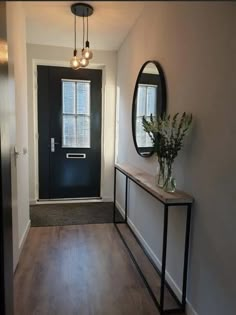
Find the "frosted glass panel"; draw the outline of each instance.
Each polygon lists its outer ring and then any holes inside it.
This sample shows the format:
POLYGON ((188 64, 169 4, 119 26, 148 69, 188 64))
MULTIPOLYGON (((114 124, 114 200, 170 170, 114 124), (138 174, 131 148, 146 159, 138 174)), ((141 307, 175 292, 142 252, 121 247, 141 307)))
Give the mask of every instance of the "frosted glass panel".
POLYGON ((157 86, 153 85, 138 84, 137 102, 136 123, 136 136, 137 146, 140 147, 152 147, 153 145, 152 141, 148 134, 144 131, 142 123, 142 118, 145 114, 147 120, 150 120, 150 115, 156 116, 156 108, 157 90, 157 86))
POLYGON ((77 119, 77 146, 80 147, 86 148, 90 147, 90 117, 86 116, 78 116, 77 119))
POLYGON ((150 116, 152 114, 154 117, 156 113, 156 107, 157 91, 157 86, 150 86, 152 87, 147 87, 147 101, 146 116, 150 116))
POLYGON ((75 82, 71 81, 63 81, 63 113, 71 114, 75 114, 75 82))
MULTIPOLYGON (((152 147, 153 145, 153 144, 149 135, 144 131, 142 123, 142 118, 140 117, 139 116, 136 120, 136 137, 137 145, 140 147, 152 147)), ((150 119, 149 116, 148 119, 150 119)))
POLYGON ((137 114, 135 115, 140 116, 141 116, 145 115, 146 101, 146 87, 141 85, 138 86, 137 103, 137 114))
POLYGON ((62 100, 62 122, 63 126, 62 137, 62 147, 85 148, 90 148, 90 81, 70 81, 62 80, 63 95, 62 100))
POLYGON ((78 82, 77 85, 77 113, 80 114, 85 114, 90 115, 90 82, 78 82))
POLYGON ((76 136, 76 117, 73 116, 75 115, 67 115, 63 116, 63 146, 66 147, 74 147, 78 146, 76 144, 77 137, 76 136))

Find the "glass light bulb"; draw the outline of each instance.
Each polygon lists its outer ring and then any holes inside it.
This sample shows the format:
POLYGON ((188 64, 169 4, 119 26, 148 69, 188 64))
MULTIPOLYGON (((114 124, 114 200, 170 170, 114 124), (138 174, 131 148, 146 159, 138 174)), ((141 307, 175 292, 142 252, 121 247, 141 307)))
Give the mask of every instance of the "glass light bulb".
POLYGON ((83 52, 83 57, 89 60, 90 59, 92 59, 93 55, 92 51, 87 47, 86 47, 83 52))
POLYGON ((72 69, 76 70, 80 68, 80 61, 78 57, 77 56, 73 56, 75 57, 72 57, 70 61, 70 65, 72 69))
POLYGON ((81 67, 85 67, 88 66, 89 62, 88 58, 87 60, 83 55, 80 59, 80 65, 81 67))

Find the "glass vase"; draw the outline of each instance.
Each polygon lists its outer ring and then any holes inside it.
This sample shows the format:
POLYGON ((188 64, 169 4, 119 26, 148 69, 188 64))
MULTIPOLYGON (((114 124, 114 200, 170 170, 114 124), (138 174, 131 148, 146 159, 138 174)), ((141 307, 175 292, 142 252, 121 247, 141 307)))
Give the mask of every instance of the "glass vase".
POLYGON ((164 159, 160 159, 159 157, 158 162, 157 173, 156 178, 156 182, 157 186, 160 186, 158 187, 163 188, 164 184, 165 184, 166 176, 166 170, 167 172, 166 164, 164 159))
POLYGON ((165 163, 165 173, 164 171, 165 176, 164 183, 162 187, 164 191, 169 192, 175 192, 176 188, 176 181, 172 174, 172 168, 173 162, 167 161, 165 163))

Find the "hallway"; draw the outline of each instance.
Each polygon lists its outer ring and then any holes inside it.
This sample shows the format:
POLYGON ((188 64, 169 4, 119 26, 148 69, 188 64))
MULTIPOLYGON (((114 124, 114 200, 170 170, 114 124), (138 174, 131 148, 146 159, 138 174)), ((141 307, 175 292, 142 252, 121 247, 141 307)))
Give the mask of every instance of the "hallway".
POLYGON ((178 310, 186 315, 236 315, 236 282, 233 277, 236 264, 236 191, 235 184, 236 138, 235 107, 236 93, 236 1, 80 1, 0 1, 0 257, 0 315, 147 315, 174 314, 178 310))
POLYGON ((113 224, 99 224, 95 225, 88 225, 53 227, 31 228, 24 247, 15 276, 15 315, 32 315, 36 314, 43 315, 70 315, 74 314, 106 315, 148 315, 158 314, 157 310, 130 258, 113 224))

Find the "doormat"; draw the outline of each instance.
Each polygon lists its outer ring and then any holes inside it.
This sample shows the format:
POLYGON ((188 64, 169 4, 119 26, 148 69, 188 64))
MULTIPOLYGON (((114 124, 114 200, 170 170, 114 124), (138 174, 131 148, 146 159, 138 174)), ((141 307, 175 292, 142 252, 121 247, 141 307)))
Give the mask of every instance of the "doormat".
MULTIPOLYGON (((30 206, 30 211, 31 227, 55 226, 72 225, 89 224, 110 223, 114 222, 113 221, 113 202, 96 202, 94 203, 84 203, 62 204, 56 204, 38 205, 30 206)), ((116 220, 118 221, 122 220, 119 210, 116 210, 116 220)))

